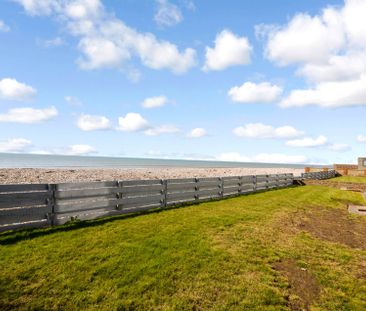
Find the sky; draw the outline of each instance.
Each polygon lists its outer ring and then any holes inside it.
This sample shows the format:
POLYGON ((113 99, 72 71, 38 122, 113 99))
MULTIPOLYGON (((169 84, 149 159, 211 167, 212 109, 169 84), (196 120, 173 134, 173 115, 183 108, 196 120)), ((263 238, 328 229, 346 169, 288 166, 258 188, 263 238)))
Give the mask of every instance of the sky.
POLYGON ((289 163, 354 163, 358 156, 366 156, 366 22, 366 0, 333 1, 313 0, 300 1, 286 0, 280 1, 154 0, 4 0, 0 4, 0 152, 214 160, 289 163))

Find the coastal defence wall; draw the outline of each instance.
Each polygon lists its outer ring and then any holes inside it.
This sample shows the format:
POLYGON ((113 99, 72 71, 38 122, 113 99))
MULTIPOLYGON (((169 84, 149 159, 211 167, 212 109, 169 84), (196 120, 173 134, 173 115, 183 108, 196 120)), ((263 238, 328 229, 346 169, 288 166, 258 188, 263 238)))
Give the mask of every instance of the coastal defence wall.
MULTIPOLYGON (((176 205, 188 203, 196 203, 263 191, 288 187, 293 185, 295 179, 293 174, 274 174, 268 175, 233 176, 229 177, 140 180, 112 181, 77 183, 45 184, 30 184, 0 185, 0 231, 33 227, 55 226, 78 220, 89 220, 101 217, 133 213, 155 209, 161 209, 176 205)), ((302 174, 301 179, 327 179, 335 176, 335 171, 302 174)))

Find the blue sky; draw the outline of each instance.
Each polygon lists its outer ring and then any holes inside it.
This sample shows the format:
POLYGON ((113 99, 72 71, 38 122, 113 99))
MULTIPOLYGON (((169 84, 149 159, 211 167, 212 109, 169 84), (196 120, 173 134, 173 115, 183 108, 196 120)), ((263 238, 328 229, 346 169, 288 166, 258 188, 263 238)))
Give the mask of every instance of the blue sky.
POLYGON ((366 140, 365 114, 366 110, 366 26, 363 22, 366 11, 366 0, 333 1, 308 0, 304 1, 208 1, 188 0, 112 1, 90 0, 5 0, 0 5, 0 152, 14 152, 168 158, 305 163, 353 162, 365 152, 366 140))

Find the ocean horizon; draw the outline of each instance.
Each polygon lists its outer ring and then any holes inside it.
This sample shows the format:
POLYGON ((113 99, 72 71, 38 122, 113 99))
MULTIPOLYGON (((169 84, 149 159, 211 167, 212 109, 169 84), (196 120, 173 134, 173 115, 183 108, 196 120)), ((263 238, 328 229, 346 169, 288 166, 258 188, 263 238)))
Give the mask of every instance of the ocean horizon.
POLYGON ((211 160, 197 160, 175 159, 144 158, 122 157, 98 156, 85 156, 63 155, 48 155, 36 154, 14 153, 0 153, 0 168, 132 168, 169 167, 218 168, 232 168, 236 167, 261 168, 276 168, 280 167, 289 168, 302 168, 315 165, 301 164, 274 163, 252 162, 235 162, 211 160))

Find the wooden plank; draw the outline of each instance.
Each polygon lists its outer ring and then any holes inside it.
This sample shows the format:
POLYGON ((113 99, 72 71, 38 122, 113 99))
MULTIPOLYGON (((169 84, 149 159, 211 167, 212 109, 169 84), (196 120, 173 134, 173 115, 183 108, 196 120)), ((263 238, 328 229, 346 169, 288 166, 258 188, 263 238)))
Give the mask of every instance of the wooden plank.
POLYGON ((6 208, 21 207, 28 206, 43 205, 47 204, 47 199, 51 199, 51 194, 47 192, 31 192, 29 193, 6 193, 0 194, 0 208, 6 208))
POLYGON ((27 192, 44 191, 48 191, 48 184, 10 184, 8 185, 0 185, 0 193, 23 192, 27 192))
POLYGON ((198 191, 198 193, 199 197, 204 196, 219 196, 221 192, 220 190, 216 189, 212 190, 202 190, 198 191))
POLYGON ((118 210, 124 211, 128 210, 131 212, 133 212, 133 210, 144 208, 146 207, 151 208, 163 207, 164 206, 163 202, 159 201, 157 202, 149 202, 133 203, 125 204, 118 206, 118 210))
POLYGON ((102 217, 113 215, 115 215, 115 210, 105 209, 99 209, 95 210, 81 211, 77 213, 60 214, 56 215, 54 220, 56 225, 59 225, 64 224, 72 220, 79 220, 81 221, 86 220, 90 220, 102 217))
POLYGON ((198 184, 200 187, 217 185, 221 185, 222 181, 218 179, 214 179, 216 180, 206 181, 199 181, 198 184))
POLYGON ((121 189, 122 188, 115 187, 113 188, 107 188, 87 189, 83 189, 64 191, 56 191, 55 194, 55 198, 58 199, 67 199, 82 198, 87 197, 85 198, 93 197, 109 195, 116 195, 121 189))
POLYGON ((79 201, 72 200, 68 200, 63 202, 57 201, 54 208, 56 213, 62 213, 74 211, 90 210, 100 208, 111 208, 115 207, 118 203, 118 201, 116 198, 112 199, 108 199, 104 198, 99 200, 94 200, 86 199, 79 201))
POLYGON ((211 185, 209 185, 199 186, 199 190, 198 188, 199 191, 204 190, 212 190, 210 189, 218 191, 221 190, 221 184, 216 184, 218 185, 213 184, 211 185))
POLYGON ((171 184, 178 184, 191 183, 195 183, 196 181, 196 179, 194 178, 182 178, 180 179, 167 179, 168 187, 170 183, 171 184))
POLYGON ((168 192, 167 197, 167 202, 173 201, 176 200, 189 199, 193 201, 194 201, 196 193, 197 192, 183 192, 181 193, 177 193, 169 194, 168 192))
POLYGON ((123 206, 123 205, 127 204, 146 203, 160 202, 161 201, 164 199, 164 196, 160 194, 159 195, 147 196, 134 197, 126 198, 122 198, 118 200, 118 204, 123 206))
POLYGON ((145 193, 159 192, 164 190, 162 189, 164 188, 162 184, 158 184, 160 185, 148 185, 138 186, 124 187, 120 188, 120 192, 123 194, 145 193))
POLYGON ((190 203, 194 203, 198 202, 198 200, 189 198, 185 199, 183 198, 181 199, 176 199, 169 201, 168 200, 166 206, 172 206, 180 204, 190 203))
POLYGON ((15 230, 29 228, 37 228, 47 226, 49 225, 49 223, 46 219, 42 219, 44 220, 41 220, 25 223, 12 224, 0 226, 0 232, 5 231, 11 230, 15 230))
POLYGON ((56 185, 56 190, 61 191, 73 190, 84 189, 90 189, 107 188, 111 188, 117 186, 117 181, 105 181, 101 182, 95 182, 75 183, 61 183, 56 185))
POLYGON ((237 191, 238 191, 240 187, 239 185, 230 185, 228 186, 224 185, 223 191, 225 192, 232 191, 230 192, 237 191))
POLYGON ((252 175, 248 175, 250 176, 242 176, 241 179, 243 183, 246 182, 248 183, 251 182, 249 183, 253 182, 253 178, 254 179, 252 175))
POLYGON ((225 192, 223 193, 223 197, 227 197, 240 195, 239 194, 239 192, 237 191, 235 192, 225 192))
POLYGON ((155 179, 153 180, 134 180, 120 181, 120 185, 121 183, 122 187, 127 186, 135 186, 152 185, 159 185, 163 184, 163 180, 159 179, 155 179))
POLYGON ((198 182, 201 183, 217 183, 221 182, 221 178, 219 177, 207 177, 203 178, 198 178, 198 182))
POLYGON ((42 207, 20 208, 6 209, 0 210, 0 225, 19 223, 34 221, 42 219, 47 219, 47 213, 49 213, 53 210, 50 207, 46 206, 42 207))
POLYGON ((188 189, 194 190, 196 186, 198 186, 199 185, 195 183, 177 184, 169 184, 168 182, 167 187, 167 191, 170 192, 175 192, 188 191, 188 189))

